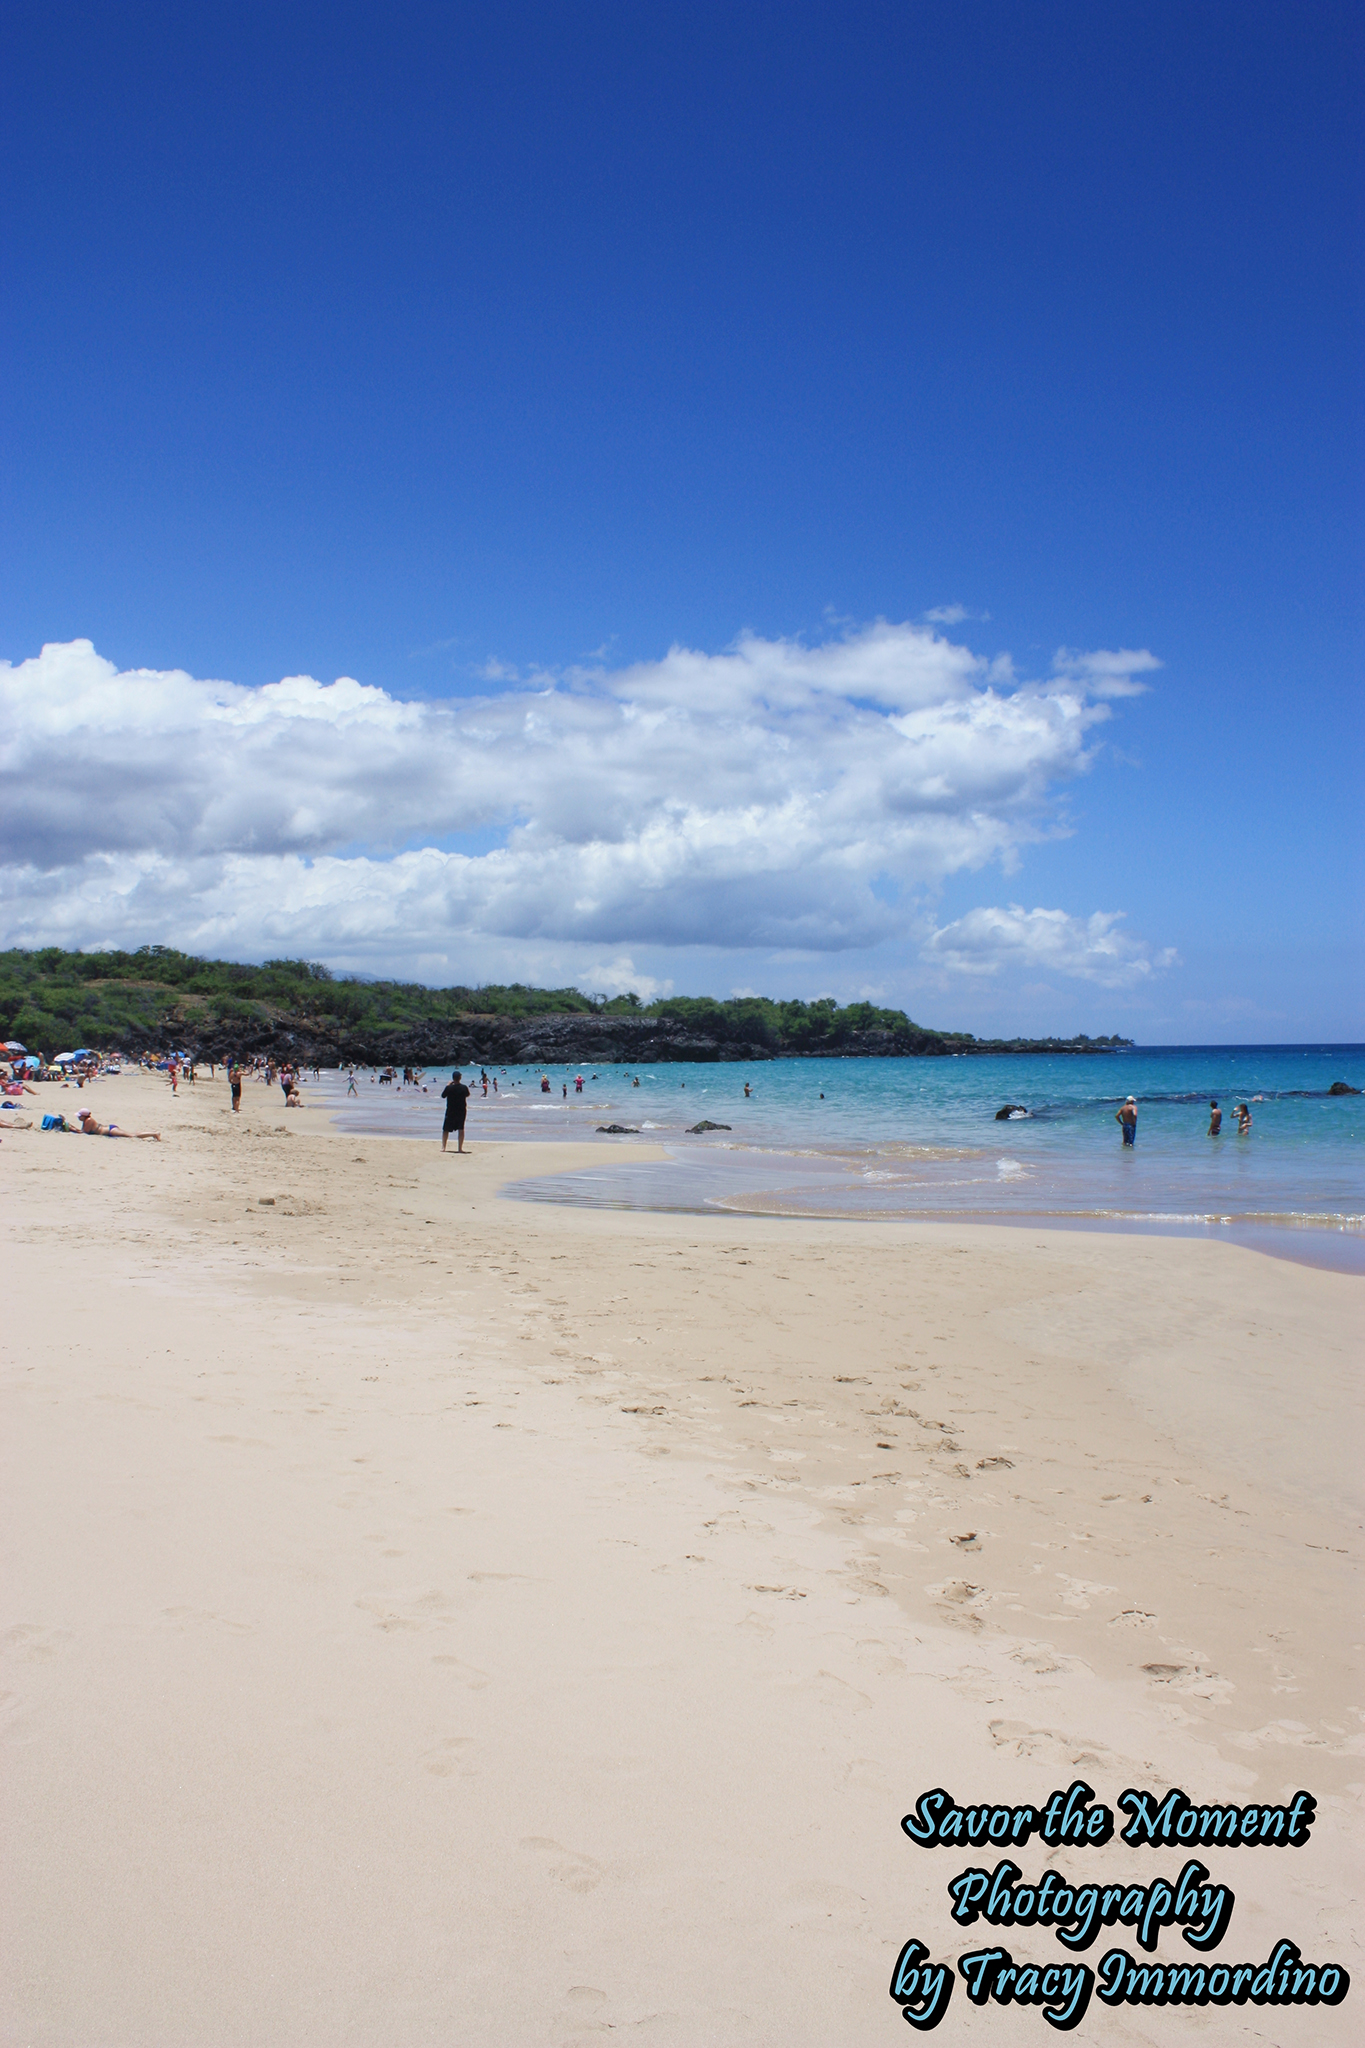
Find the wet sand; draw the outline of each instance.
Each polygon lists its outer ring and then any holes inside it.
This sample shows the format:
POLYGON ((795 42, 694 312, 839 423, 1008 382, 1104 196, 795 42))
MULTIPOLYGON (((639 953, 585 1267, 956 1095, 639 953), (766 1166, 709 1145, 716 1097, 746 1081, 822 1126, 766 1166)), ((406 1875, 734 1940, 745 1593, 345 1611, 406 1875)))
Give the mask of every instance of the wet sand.
MULTIPOLYGON (((221 1082, 182 1091, 133 1075, 92 1091, 97 1115, 163 1129, 161 1147, 16 1131, 0 1137, 6 1235, 6 1712, 5 2041, 45 2043, 588 2043, 619 2030, 644 2043, 864 2043, 901 2026, 886 1987, 900 1944, 916 1934, 936 1959, 1002 1940, 1020 1960, 1070 1960, 1049 1932, 954 1927, 944 1886, 973 1856, 914 1849, 898 1822, 925 1788, 1017 1804, 1084 1777, 1109 1804, 1130 1784, 1244 1804, 1315 1792, 1319 1817, 1306 1850, 1207 1853, 1238 1905, 1216 1960, 1261 1962, 1283 1934, 1310 1958, 1354 1967, 1362 1733, 1352 1656, 1358 1636, 1360 1280, 1201 1241, 981 1226, 625 1214, 500 1201, 505 1182, 576 1165, 588 1149, 478 1143, 464 1158, 410 1141, 346 1135, 251 1083, 235 1120, 221 1082)), ((1091 2009, 1082 2038, 1349 2041, 1353 1999, 1335 2011, 1091 2009)), ((1110 1847, 1017 1861, 1105 1882, 1176 1875, 1177 1855, 1110 1847)), ((970 2007, 959 1985, 941 2038, 1039 2039, 1040 2012, 970 2007)), ((34 1110, 85 1100, 47 1087, 34 1110)), ((1173 1929, 1157 1959, 1191 1960, 1173 1929)))

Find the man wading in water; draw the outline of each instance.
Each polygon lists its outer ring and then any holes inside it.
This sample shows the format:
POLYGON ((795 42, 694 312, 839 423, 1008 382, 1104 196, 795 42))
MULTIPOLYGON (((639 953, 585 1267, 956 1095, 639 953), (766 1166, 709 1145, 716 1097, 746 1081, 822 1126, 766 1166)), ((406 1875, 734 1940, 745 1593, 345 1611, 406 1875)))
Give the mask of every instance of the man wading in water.
POLYGON ((457 1134, 457 1151, 462 1153, 464 1149, 464 1133, 467 1107, 470 1091, 462 1082, 460 1070, 455 1070, 451 1081, 441 1092, 446 1105, 442 1136, 442 1151, 446 1150, 449 1136, 453 1129, 457 1134))

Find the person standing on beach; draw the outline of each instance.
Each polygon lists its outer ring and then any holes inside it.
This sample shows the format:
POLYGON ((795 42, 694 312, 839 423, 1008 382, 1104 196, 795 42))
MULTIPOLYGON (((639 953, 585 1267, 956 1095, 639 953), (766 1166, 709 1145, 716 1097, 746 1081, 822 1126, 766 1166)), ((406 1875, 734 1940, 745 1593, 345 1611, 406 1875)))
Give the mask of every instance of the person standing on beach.
POLYGON ((1222 1113, 1217 1101, 1213 1099, 1210 1103, 1210 1121, 1207 1134, 1210 1138, 1221 1136, 1222 1113))
POLYGON ((1135 1146, 1137 1119, 1137 1108, 1135 1098, 1130 1095, 1116 1114, 1116 1119, 1120 1124, 1122 1132, 1122 1141, 1125 1146, 1135 1146))
POLYGON ((451 1081, 441 1092, 446 1105, 442 1134, 442 1152, 447 1149, 449 1135, 455 1130, 457 1136, 457 1151, 463 1153, 466 1116, 470 1089, 462 1083, 461 1070, 454 1070, 451 1081))
POLYGON ((347 1096, 358 1095, 355 1078, 355 1072, 353 1068, 349 1071, 349 1082, 347 1092, 347 1096))
POLYGON ((240 1113, 242 1084, 242 1071, 240 1065, 234 1062, 230 1068, 229 1079, 231 1098, 231 1106, 234 1113, 240 1113))

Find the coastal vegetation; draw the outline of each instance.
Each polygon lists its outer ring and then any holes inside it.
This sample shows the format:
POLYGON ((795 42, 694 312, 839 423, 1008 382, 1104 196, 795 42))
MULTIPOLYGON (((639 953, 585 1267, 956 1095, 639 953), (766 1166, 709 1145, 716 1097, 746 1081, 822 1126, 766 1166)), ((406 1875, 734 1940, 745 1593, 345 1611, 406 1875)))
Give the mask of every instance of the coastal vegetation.
POLYGON ((200 958, 162 945, 130 951, 71 952, 54 947, 0 952, 0 1036, 47 1055, 81 1046, 133 1052, 181 1047, 208 1055, 219 1049, 242 1051, 285 1040, 312 1056, 370 1060, 443 1057, 448 1046, 473 1048, 464 1056, 513 1057, 518 1046, 532 1059, 543 1051, 588 1056, 619 1040, 656 1058, 777 1057, 808 1054, 999 1052, 1018 1050, 1110 1051, 1130 1042, 1120 1038, 978 1040, 969 1033, 930 1031, 900 1011, 866 1003, 668 996, 646 1004, 635 993, 609 998, 572 988, 545 990, 521 984, 431 988, 419 984, 335 975, 319 962, 278 958, 256 965, 200 958))

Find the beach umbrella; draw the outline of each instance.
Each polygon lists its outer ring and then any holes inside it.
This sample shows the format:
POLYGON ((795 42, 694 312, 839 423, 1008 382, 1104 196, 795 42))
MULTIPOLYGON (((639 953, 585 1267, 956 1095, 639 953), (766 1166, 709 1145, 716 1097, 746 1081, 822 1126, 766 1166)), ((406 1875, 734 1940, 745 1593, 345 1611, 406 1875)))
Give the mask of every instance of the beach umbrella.
POLYGON ((3 1049, 8 1052, 19 1054, 24 1054, 27 1048, 17 1041, 3 1041, 3 1049))

